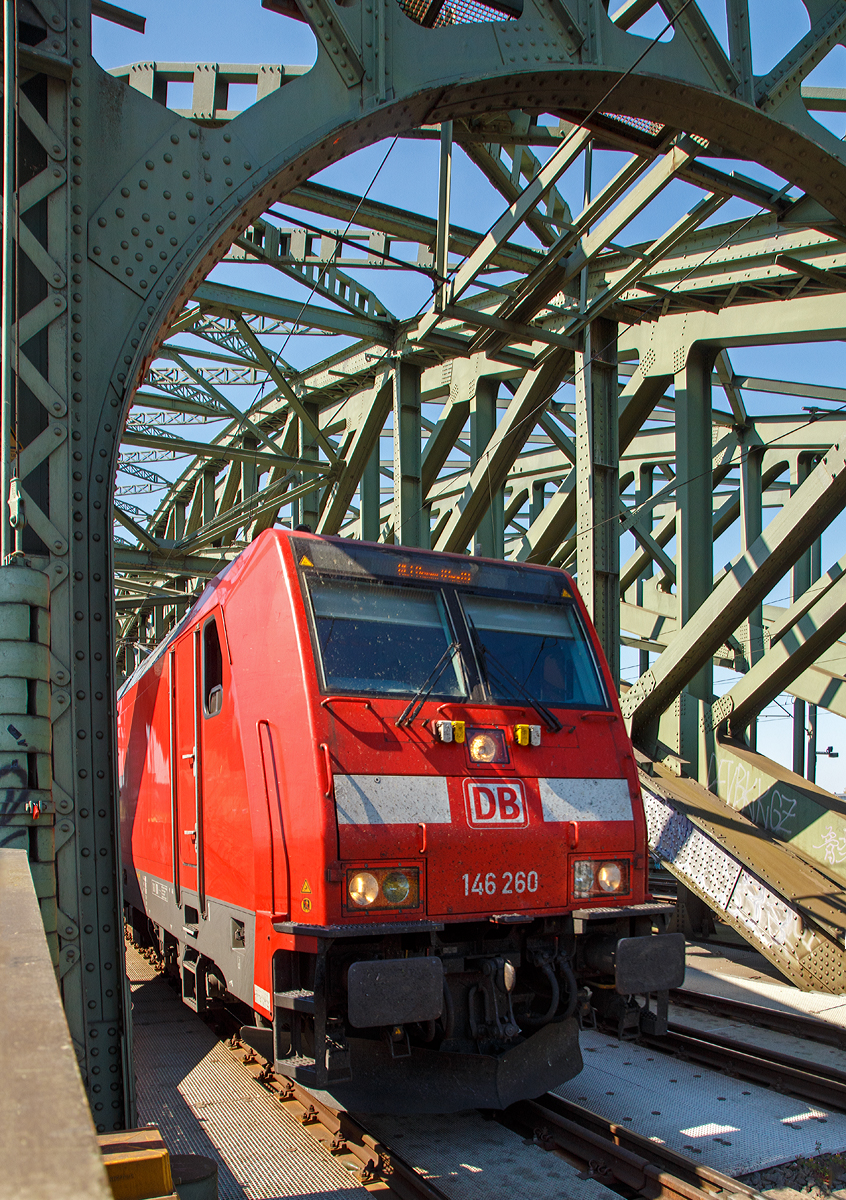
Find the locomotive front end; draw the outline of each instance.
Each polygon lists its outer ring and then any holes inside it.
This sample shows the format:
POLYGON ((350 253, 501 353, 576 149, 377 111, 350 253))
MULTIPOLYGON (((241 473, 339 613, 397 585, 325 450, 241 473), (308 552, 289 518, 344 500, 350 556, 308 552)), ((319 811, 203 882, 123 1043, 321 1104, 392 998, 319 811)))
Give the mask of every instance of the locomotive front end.
POLYGON ((293 901, 287 919, 274 922, 273 1009, 275 1069, 360 1110, 449 1111, 473 1106, 501 1107, 559 1084, 580 1071, 579 1024, 598 1020, 622 1034, 638 1027, 659 1033, 666 1024, 666 993, 684 980, 684 938, 664 932, 671 910, 648 896, 645 822, 634 759, 602 654, 571 580, 561 571, 296 535, 284 544, 297 594, 325 833, 322 859, 308 868, 319 884, 293 901))

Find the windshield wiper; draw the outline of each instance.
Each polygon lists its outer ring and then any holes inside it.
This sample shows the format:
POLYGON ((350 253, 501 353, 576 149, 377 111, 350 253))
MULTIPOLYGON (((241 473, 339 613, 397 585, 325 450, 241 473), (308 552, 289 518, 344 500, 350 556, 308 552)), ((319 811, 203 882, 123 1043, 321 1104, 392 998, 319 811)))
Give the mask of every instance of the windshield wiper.
POLYGON ((432 690, 460 647, 458 641, 454 640, 447 648, 430 673, 398 718, 395 723, 397 727, 411 726, 432 690))
POLYGON ((488 663, 492 664, 499 672, 506 682, 517 688, 524 698, 541 718, 551 732, 559 732, 563 727, 556 717, 519 682, 504 665, 483 643, 471 617, 465 613, 468 624, 476 651, 482 661, 486 674, 488 673, 488 663))

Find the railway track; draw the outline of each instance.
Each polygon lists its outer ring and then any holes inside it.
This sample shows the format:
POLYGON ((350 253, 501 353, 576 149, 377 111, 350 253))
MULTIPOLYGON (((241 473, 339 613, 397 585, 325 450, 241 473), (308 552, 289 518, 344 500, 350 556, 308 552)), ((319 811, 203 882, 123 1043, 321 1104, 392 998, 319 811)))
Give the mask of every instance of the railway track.
POLYGON ((677 989, 670 992, 670 1002, 675 1006, 697 1010, 790 1034, 846 1050, 846 1030, 822 1019, 804 1014, 780 1011, 747 1002, 701 993, 686 989, 677 989))
MULTIPOLYGON (((642 1196, 648 1200, 704 1200, 708 1197, 732 1197, 736 1200, 761 1200, 759 1193, 739 1181, 696 1163, 665 1147, 661 1147, 627 1129, 616 1126, 582 1107, 549 1094, 537 1101, 522 1101, 502 1113, 490 1114, 501 1124, 580 1169, 585 1175, 628 1197, 642 1196)), ((310 1092, 293 1082, 276 1076, 252 1050, 231 1046, 261 1086, 270 1089, 293 1116, 304 1125, 324 1150, 349 1167, 352 1176, 368 1190, 407 1200, 450 1200, 446 1193, 419 1173, 390 1147, 371 1135, 362 1121, 349 1113, 339 1112, 319 1102, 310 1092)))
MULTIPOLYGON (((556 1095, 548 1094, 536 1100, 521 1102, 502 1112, 484 1114, 543 1149, 556 1154, 589 1178, 628 1198, 643 1197, 647 1200, 728 1200, 762 1200, 753 1188, 556 1095)), ((420 1173, 400 1154, 368 1130, 366 1119, 328 1107, 298 1084, 275 1074, 270 1066, 234 1035, 224 1040, 238 1026, 235 1015, 219 1009, 209 1022, 224 1032, 220 1044, 244 1065, 257 1084, 272 1093, 292 1118, 302 1125, 320 1148, 348 1170, 352 1181, 388 1200, 452 1200, 448 1193, 420 1173)), ((714 1043, 707 1047, 708 1065, 714 1066, 714 1043)), ((685 1043, 678 1053, 700 1052, 685 1043)), ((785 1087, 784 1077, 775 1085, 785 1087)))
MULTIPOLYGON (((816 1062, 810 1068, 807 1060, 746 1042, 740 1038, 689 1026, 678 1020, 670 1020, 668 1034, 660 1037, 641 1036, 640 1042, 658 1051, 721 1070, 759 1085, 771 1087, 807 1101, 846 1112, 846 1072, 816 1062)), ((673 1003, 797 1036, 846 1050, 846 1034, 825 1022, 801 1014, 779 1013, 751 1004, 682 991, 671 994, 673 1003)))
POLYGON ((656 1200, 701 1200, 705 1197, 732 1197, 736 1200, 762 1200, 759 1193, 747 1185, 714 1169, 694 1162, 685 1156, 606 1119, 577 1104, 549 1093, 535 1101, 524 1101, 496 1115, 497 1120, 545 1148, 557 1150, 566 1159, 606 1186, 625 1195, 637 1195, 656 1200))
POLYGON ((252 1074, 257 1084, 272 1092, 290 1115, 302 1125, 322 1148, 350 1171, 351 1178, 370 1192, 379 1193, 387 1200, 449 1200, 449 1196, 417 1172, 404 1159, 374 1136, 352 1115, 328 1107, 294 1081, 276 1076, 271 1067, 233 1036, 226 1044, 252 1074))

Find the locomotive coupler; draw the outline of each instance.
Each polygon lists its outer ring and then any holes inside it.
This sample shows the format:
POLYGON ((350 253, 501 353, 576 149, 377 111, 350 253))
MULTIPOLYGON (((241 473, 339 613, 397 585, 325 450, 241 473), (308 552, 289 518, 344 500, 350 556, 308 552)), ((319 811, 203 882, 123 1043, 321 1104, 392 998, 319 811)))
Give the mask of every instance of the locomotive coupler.
POLYGON ((516 979, 516 973, 512 963, 503 957, 487 958, 482 961, 479 982, 468 993, 468 1017, 472 1037, 478 1041, 489 1037, 499 1041, 511 1041, 521 1033, 514 1016, 511 995, 516 979), (478 1005, 481 1000, 484 1016, 482 1022, 477 1019, 478 1005))

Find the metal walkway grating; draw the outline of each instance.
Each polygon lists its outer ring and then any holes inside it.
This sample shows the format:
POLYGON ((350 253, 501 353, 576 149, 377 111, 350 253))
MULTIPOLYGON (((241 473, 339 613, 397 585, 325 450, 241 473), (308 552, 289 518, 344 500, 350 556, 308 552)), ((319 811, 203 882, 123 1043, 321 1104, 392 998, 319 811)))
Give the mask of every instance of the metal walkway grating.
POLYGON ((331 1197, 335 1200, 363 1200, 366 1190, 351 1181, 347 1170, 321 1153, 308 1133, 266 1093, 231 1055, 139 954, 127 947, 127 969, 132 991, 138 1124, 157 1123, 172 1153, 200 1153, 218 1162, 220 1200, 272 1200, 331 1197))

